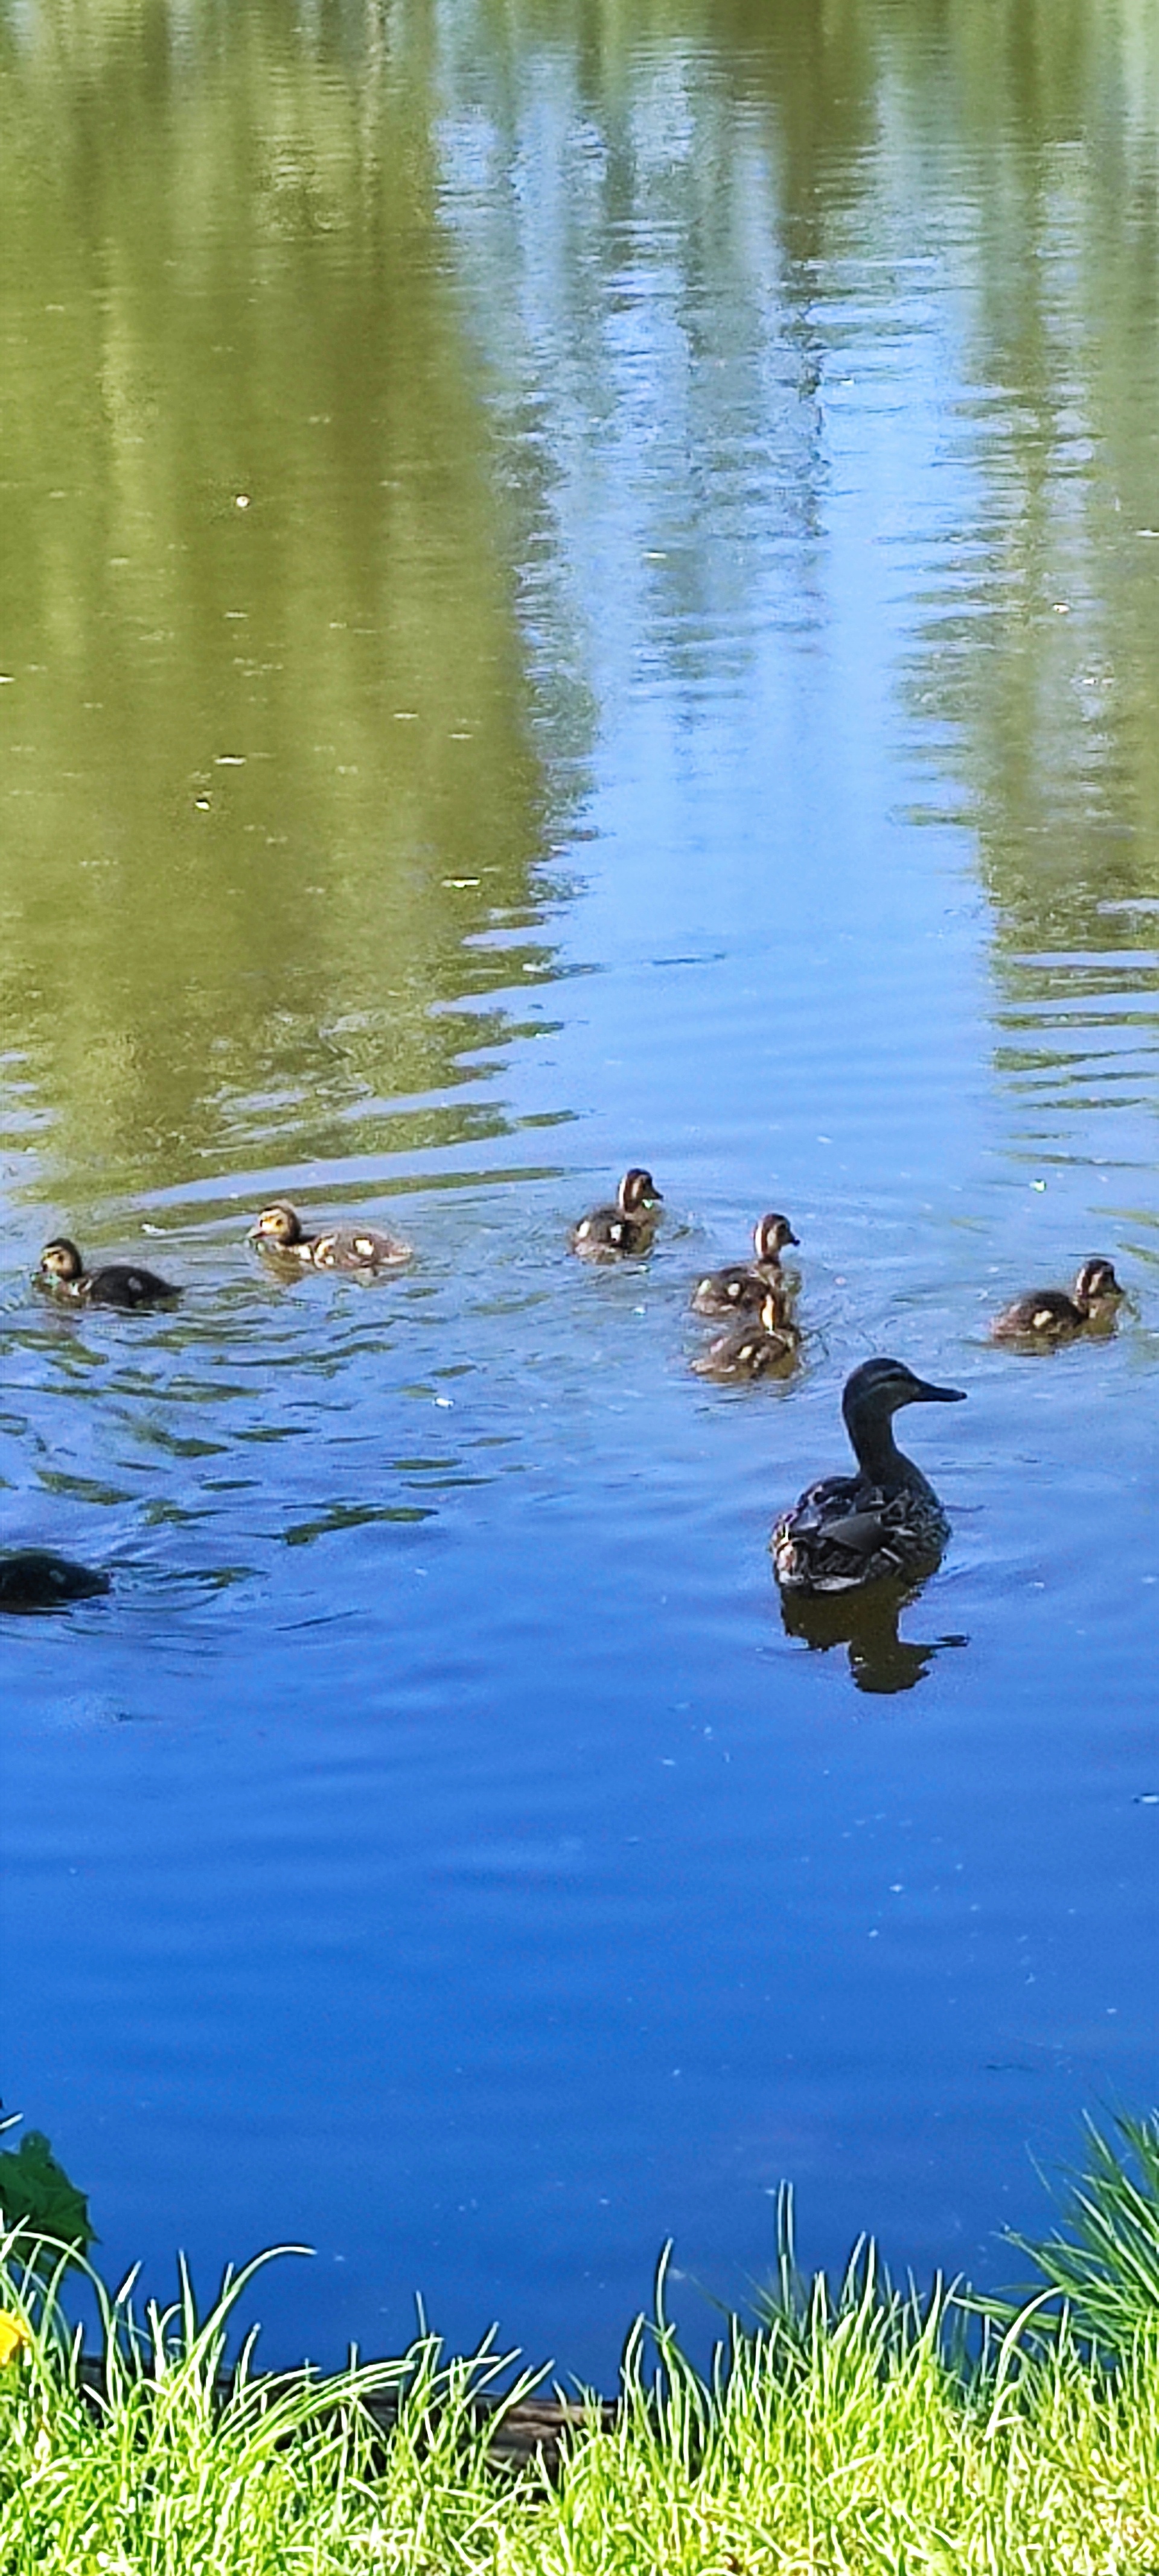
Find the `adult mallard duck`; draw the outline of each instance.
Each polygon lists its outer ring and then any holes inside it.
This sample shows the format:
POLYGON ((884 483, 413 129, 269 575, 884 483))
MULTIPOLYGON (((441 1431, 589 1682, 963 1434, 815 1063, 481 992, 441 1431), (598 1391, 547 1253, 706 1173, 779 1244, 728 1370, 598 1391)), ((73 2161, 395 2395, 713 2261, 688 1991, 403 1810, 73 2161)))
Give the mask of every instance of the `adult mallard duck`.
POLYGON ((1055 1289, 1032 1290, 1019 1297, 995 1317, 990 1328, 992 1339, 1055 1342, 1072 1339, 1090 1325, 1108 1327, 1124 1294, 1109 1257, 1092 1255, 1081 1264, 1071 1294, 1055 1289))
POLYGON ((776 1578, 785 1591, 810 1594, 842 1592, 886 1578, 916 1579, 935 1568, 950 1531, 943 1507, 919 1468, 896 1448, 892 1428, 893 1413, 909 1403, 964 1401, 964 1391, 924 1382, 902 1362, 880 1356, 861 1365, 847 1381, 842 1398, 843 1417, 858 1463, 858 1475, 828 1478, 811 1486, 778 1522, 770 1541, 776 1578))
POLYGON ((790 1290, 780 1266, 780 1254, 784 1248, 799 1244, 786 1216, 774 1212, 761 1217, 754 1230, 754 1261, 729 1266, 703 1276, 695 1287, 690 1301, 694 1311, 706 1315, 754 1312, 761 1308, 770 1292, 778 1296, 784 1312, 789 1302, 790 1290))
POLYGON ((261 1251, 295 1267, 368 1274, 403 1265, 411 1256, 411 1247, 405 1241, 359 1223, 318 1232, 306 1229, 296 1209, 288 1202, 278 1200, 261 1211, 248 1237, 261 1251))
POLYGON ((726 1383, 751 1379, 773 1372, 787 1373, 797 1359, 800 1338, 795 1326, 785 1317, 782 1301, 777 1292, 769 1291, 757 1315, 741 1315, 728 1329, 713 1338, 706 1350, 691 1362, 692 1369, 699 1375, 726 1383))
POLYGON ((571 1250, 580 1257, 601 1263, 647 1254, 651 1247, 662 1196, 647 1169, 632 1167, 620 1179, 615 1204, 597 1207, 581 1218, 571 1233, 571 1250))
POLYGON ((29 1548, 0 1553, 0 1612, 31 1614, 61 1608, 76 1600, 106 1594, 111 1588, 109 1575, 43 1549, 29 1548))
POLYGON ((38 1284, 66 1294, 76 1301, 132 1311, 177 1301, 181 1294, 181 1289, 138 1264, 112 1263, 87 1272, 78 1246, 69 1238, 57 1238, 45 1246, 40 1257, 38 1284))

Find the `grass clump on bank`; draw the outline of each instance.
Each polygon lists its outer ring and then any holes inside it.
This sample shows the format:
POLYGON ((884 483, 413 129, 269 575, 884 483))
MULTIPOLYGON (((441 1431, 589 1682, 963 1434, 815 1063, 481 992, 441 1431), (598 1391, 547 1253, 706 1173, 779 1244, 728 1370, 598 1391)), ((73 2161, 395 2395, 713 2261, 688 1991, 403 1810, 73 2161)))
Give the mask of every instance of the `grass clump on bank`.
POLYGON ((0 2367, 0 2576, 358 2576, 377 2570, 432 2576, 792 2576, 1128 2576, 1159 2572, 1159 2316, 1147 2263, 1159 2247, 1159 2122, 1123 2128, 1139 2177, 1104 2142, 1077 2194, 1071 2233, 1033 2250, 1048 2286, 1007 2321, 980 2315, 940 2285, 925 2301, 893 2291, 864 2247, 838 2289, 797 2278, 786 2225, 779 2278, 755 2332, 734 2321, 708 2380, 692 2368, 663 2312, 663 2266, 655 2318, 632 2329, 614 2414, 595 2404, 563 2430, 553 2465, 503 2456, 504 2412, 512 2422, 531 2382, 482 2409, 502 2365, 489 2346, 471 2360, 447 2362, 428 2336, 399 2361, 355 2368, 335 2378, 254 2375, 252 2339, 222 2384, 232 2312, 259 2266, 228 2279, 212 2315, 199 2321, 185 2276, 175 2308, 134 2321, 128 2297, 102 2301, 104 2352, 99 2388, 88 2383, 60 2304, 60 2279, 11 2268, 0 2296, 26 2338, 0 2367), (1086 2314, 1074 2262, 1088 2259, 1099 2300, 1086 2314), (1109 2295, 1122 2261, 1122 2298, 1109 2295))

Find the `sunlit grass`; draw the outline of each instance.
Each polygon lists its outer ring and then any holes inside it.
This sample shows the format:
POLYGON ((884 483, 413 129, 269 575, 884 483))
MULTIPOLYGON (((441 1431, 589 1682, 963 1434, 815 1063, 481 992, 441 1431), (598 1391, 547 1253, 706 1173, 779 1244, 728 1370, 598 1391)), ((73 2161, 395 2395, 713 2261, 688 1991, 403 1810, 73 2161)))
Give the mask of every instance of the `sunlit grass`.
MULTIPOLYGON (((481 2429, 473 2403, 505 2365, 488 2346, 471 2360, 442 2362, 437 2339, 424 2335, 402 2359, 350 2369, 325 2380, 305 2371, 268 2377, 253 2374, 253 2334, 226 2376, 226 2347, 234 2310, 269 2254, 228 2276, 210 2314, 200 2319, 184 2267, 175 2305, 134 2316, 130 2288, 112 2301, 92 2275, 103 2331, 100 2385, 81 2377, 79 2341, 60 2307, 60 2274, 44 2287, 34 2271, 4 2272, 0 2239, 0 2302, 26 2329, 27 2345, 0 2374, 0 2567, 6 2576, 106 2576, 140 2570, 185 2576, 266 2576, 266 2571, 492 2565, 505 2492, 488 2465, 497 2418, 481 2429), (396 2418, 385 2441, 369 2408, 389 2400, 396 2418)), ((526 2392, 526 2378, 509 2391, 508 2404, 526 2392)))
POLYGON ((1067 2304, 1085 2331, 1113 2352, 1126 2347, 1136 2333, 1159 2319, 1159 2113, 1138 2120, 1122 2115, 1115 2120, 1120 2146, 1087 2122, 1089 2170, 1069 2176, 1063 2228, 1044 2240, 1014 2239, 1067 2304))
POLYGON ((210 2315, 199 2319, 185 2274, 174 2307, 134 2318, 129 2291, 113 2301, 96 2286, 105 2342, 100 2389, 86 2385, 56 2280, 9 2259, 0 2304, 16 2324, 0 2374, 0 2576, 330 2576, 390 2569, 434 2576, 789 2576, 1154 2576, 1159 2564, 1159 2278, 1152 2267, 1159 2130, 1122 2123, 1124 2157, 1099 2136, 1066 2212, 1069 2233, 1036 2250, 1046 2287, 1003 2326, 939 2283, 924 2299, 890 2286, 869 2243, 858 2248, 842 2283, 802 2279, 793 2257, 790 2202, 782 2201, 778 2271, 755 2331, 733 2321, 707 2379, 690 2365, 665 2314, 662 2263, 654 2317, 631 2331, 614 2415, 595 2405, 563 2434, 556 2462, 513 2465, 501 2455, 501 2414, 528 2391, 526 2378, 491 2412, 479 2406, 504 2369, 490 2344, 472 2359, 448 2362, 428 2335, 400 2359, 321 2380, 306 2373, 257 2377, 252 2338, 224 2376, 233 2313, 265 2258, 228 2280, 210 2315))

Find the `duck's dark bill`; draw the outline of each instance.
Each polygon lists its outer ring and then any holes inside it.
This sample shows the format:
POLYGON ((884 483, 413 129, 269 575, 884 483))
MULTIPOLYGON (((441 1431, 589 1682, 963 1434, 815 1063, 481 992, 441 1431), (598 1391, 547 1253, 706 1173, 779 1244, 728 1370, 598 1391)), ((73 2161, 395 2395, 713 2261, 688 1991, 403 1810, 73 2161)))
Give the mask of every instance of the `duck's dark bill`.
POLYGON ((918 1400, 951 1402, 966 1400, 966 1391, 934 1385, 920 1380, 916 1383, 918 1400))

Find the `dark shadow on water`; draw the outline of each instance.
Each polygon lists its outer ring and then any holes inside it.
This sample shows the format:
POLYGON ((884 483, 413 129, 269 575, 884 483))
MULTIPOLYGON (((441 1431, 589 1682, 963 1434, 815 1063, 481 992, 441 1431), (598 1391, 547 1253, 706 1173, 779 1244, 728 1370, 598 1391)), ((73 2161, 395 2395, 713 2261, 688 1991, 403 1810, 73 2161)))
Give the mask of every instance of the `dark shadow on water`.
POLYGON ((36 1615, 59 1610, 75 1601, 100 1596, 111 1590, 111 1578, 101 1570, 92 1569, 46 1550, 31 1548, 5 1552, 0 1558, 0 1611, 24 1615, 36 1615))
POLYGON ((846 1645, 851 1676, 858 1691, 885 1696, 912 1689, 925 1677, 935 1657, 946 1648, 967 1646, 968 1637, 956 1633, 914 1644, 898 1636, 900 1612, 917 1597, 918 1588, 881 1582, 860 1592, 812 1597, 781 1595, 782 1620, 787 1635, 803 1641, 812 1651, 826 1652, 838 1645, 846 1645))

